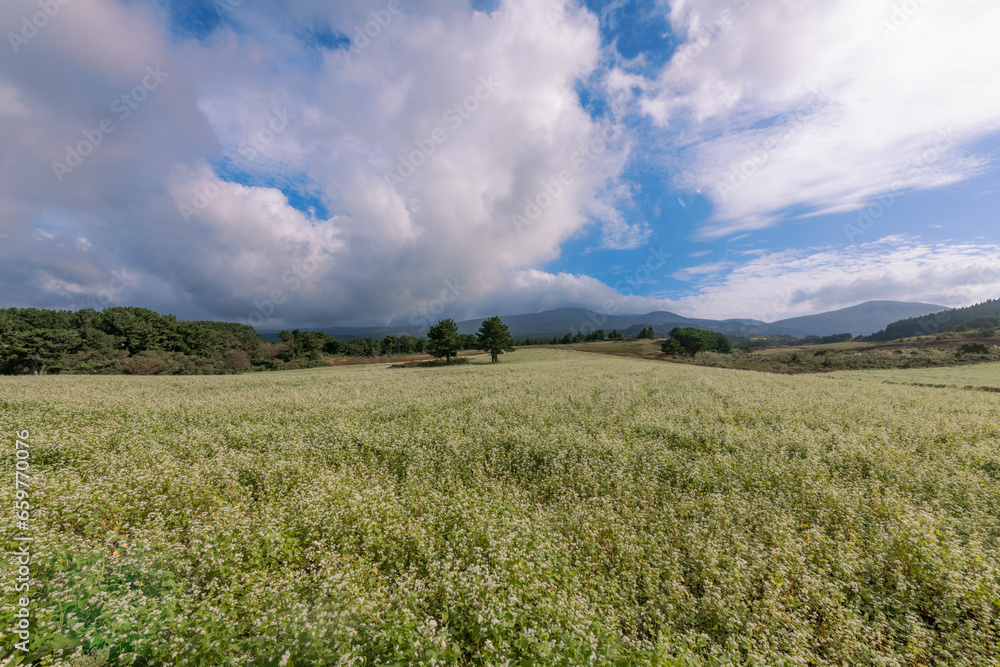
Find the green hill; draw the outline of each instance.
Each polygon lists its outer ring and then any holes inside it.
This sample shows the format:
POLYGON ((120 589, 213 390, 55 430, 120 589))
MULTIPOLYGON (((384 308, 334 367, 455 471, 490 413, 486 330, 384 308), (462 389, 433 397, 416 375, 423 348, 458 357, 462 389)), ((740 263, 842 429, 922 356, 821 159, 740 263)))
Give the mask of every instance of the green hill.
POLYGON ((959 308, 901 320, 891 323, 884 329, 868 337, 874 341, 884 341, 923 335, 932 335, 952 330, 956 327, 964 326, 970 329, 1000 326, 1000 299, 994 299, 964 308, 959 308))

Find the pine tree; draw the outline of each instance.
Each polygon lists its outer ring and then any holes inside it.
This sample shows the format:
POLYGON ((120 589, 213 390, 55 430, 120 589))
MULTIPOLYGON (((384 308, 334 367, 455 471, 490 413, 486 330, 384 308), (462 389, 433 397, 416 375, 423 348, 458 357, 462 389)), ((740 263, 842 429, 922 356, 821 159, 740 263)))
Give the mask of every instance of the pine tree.
POLYGON ((502 322, 499 317, 493 316, 482 323, 478 333, 478 349, 490 352, 492 363, 498 363, 499 355, 507 351, 513 352, 516 348, 507 325, 502 322))
POLYGON ((440 321, 429 328, 427 349, 435 358, 446 357, 446 363, 450 364, 451 357, 457 354, 459 346, 459 337, 457 325, 454 320, 449 318, 440 321))

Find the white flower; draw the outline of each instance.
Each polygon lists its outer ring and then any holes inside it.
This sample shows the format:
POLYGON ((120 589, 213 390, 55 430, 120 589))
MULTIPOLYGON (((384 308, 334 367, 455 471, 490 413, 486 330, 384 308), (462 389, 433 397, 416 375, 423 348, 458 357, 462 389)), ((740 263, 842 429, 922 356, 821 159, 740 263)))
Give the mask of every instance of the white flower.
POLYGON ((290 651, 286 651, 282 656, 279 662, 279 667, 286 667, 290 657, 290 651))

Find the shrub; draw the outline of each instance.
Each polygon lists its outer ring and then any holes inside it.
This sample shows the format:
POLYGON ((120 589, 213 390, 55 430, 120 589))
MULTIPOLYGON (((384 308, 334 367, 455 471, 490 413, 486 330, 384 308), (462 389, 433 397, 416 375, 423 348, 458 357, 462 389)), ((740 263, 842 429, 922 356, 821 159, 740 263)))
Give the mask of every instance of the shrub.
POLYGON ((248 371, 251 367, 249 354, 242 350, 232 349, 227 354, 222 364, 223 372, 229 374, 236 374, 248 371))

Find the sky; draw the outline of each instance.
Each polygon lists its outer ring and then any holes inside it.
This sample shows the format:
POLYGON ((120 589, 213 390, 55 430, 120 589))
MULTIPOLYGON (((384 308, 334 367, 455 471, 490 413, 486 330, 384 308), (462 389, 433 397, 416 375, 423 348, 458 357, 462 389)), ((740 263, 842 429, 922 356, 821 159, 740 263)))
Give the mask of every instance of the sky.
POLYGON ((776 320, 885 299, 963 306, 1000 296, 1000 39, 1000 4, 992 0, 469 0, 4 0, 0 13, 0 306, 72 309, 141 306, 187 319, 239 321, 264 329, 405 324, 580 307, 608 314, 667 310, 690 317, 776 320))

